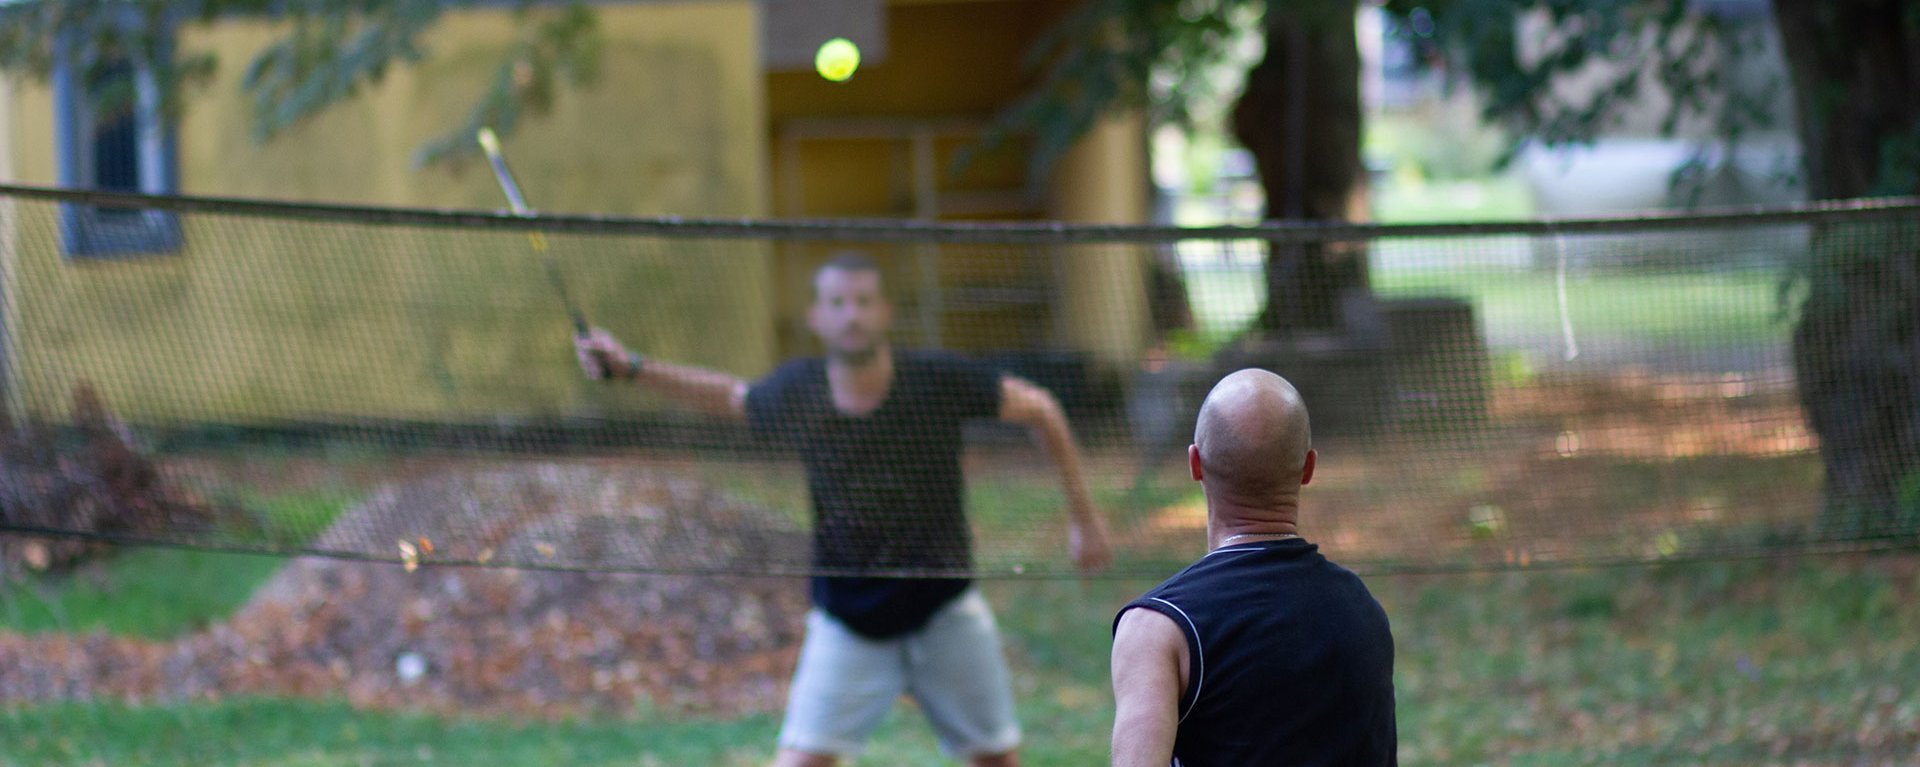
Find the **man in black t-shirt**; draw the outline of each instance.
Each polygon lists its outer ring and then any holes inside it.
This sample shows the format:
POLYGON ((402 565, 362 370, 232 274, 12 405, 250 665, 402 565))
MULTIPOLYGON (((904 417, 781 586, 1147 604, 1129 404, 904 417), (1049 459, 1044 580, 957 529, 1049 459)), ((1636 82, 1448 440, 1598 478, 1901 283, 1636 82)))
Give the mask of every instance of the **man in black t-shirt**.
POLYGON ((893 350, 885 337, 893 317, 875 263, 853 253, 832 259, 816 273, 808 323, 827 351, 825 357, 790 361, 752 385, 729 374, 639 358, 599 328, 575 342, 584 369, 637 382, 708 413, 745 419, 755 436, 793 447, 803 459, 814 509, 814 553, 813 610, 793 683, 776 766, 832 765, 838 757, 855 755, 901 693, 913 694, 933 725, 945 750, 977 767, 1016 765, 1020 732, 1013 715, 1010 684, 990 611, 964 574, 971 569, 970 535, 963 508, 961 425, 969 419, 992 418, 1029 426, 1060 472, 1069 512, 1069 550, 1082 570, 1097 570, 1110 560, 1104 525, 1088 495, 1077 447, 1058 403, 1044 389, 953 354, 893 350))
POLYGON ((1112 743, 1114 767, 1213 767, 1219 765, 1396 765, 1397 738, 1392 677, 1393 644, 1386 614, 1356 575, 1330 562, 1298 534, 1298 496, 1316 467, 1306 409, 1296 390, 1282 378, 1264 370, 1241 370, 1220 381, 1202 405, 1188 459, 1193 478, 1203 483, 1208 509, 1208 555, 1121 609, 1115 621, 1111 666, 1116 706, 1112 743))

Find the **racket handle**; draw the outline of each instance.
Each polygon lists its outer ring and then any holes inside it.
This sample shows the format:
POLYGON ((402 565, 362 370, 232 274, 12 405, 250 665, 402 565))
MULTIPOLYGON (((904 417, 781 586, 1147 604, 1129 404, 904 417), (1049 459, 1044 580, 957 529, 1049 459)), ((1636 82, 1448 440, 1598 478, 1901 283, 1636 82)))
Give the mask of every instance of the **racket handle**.
POLYGON ((603 351, 594 351, 593 356, 596 364, 597 370, 594 376, 597 380, 610 381, 619 378, 630 381, 637 380, 643 365, 643 359, 639 354, 629 353, 625 359, 626 371, 625 376, 615 376, 613 372, 615 368, 613 355, 603 351))
POLYGON ((615 380, 613 361, 613 356, 603 351, 595 350, 592 354, 596 369, 593 376, 596 380, 607 381, 615 380))
MULTIPOLYGON (((595 350, 591 353, 595 363, 595 369, 592 377, 597 380, 608 381, 613 379, 611 357, 607 352, 595 350)), ((576 337, 581 338, 587 338, 590 334, 590 329, 582 313, 575 310, 570 310, 570 315, 576 330, 576 337)))

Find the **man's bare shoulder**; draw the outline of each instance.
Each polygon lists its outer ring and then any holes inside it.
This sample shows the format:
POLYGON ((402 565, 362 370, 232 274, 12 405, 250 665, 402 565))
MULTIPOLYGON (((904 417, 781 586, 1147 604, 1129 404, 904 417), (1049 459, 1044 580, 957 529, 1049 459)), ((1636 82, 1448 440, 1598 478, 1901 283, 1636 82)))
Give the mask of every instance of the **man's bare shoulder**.
POLYGON ((1135 606, 1121 612, 1115 627, 1115 644, 1121 642, 1123 638, 1130 641, 1152 643, 1171 642, 1184 647, 1186 639, 1184 633, 1171 617, 1157 610, 1139 606, 1135 606))

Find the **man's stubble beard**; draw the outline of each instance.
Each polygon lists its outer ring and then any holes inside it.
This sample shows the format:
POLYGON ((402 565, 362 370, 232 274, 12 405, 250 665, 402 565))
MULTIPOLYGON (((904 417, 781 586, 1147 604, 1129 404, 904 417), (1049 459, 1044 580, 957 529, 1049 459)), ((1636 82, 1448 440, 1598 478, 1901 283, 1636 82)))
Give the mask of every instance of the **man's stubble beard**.
POLYGON ((871 344, 862 349, 851 350, 836 348, 829 348, 829 357, 835 362, 850 367, 864 367, 875 361, 886 344, 882 341, 871 344))

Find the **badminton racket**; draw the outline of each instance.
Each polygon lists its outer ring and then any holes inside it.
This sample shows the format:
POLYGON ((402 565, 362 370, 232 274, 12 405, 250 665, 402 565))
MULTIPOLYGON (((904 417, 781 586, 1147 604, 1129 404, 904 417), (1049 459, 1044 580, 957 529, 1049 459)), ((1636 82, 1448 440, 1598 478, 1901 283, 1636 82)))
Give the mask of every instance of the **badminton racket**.
MULTIPOLYGON (((525 217, 533 216, 534 212, 528 205, 507 164, 496 135, 490 127, 481 127, 475 136, 514 215, 525 217)), ((590 331, 585 315, 573 299, 558 264, 549 250, 547 242, 542 233, 536 230, 527 234, 533 250, 541 256, 548 280, 569 315, 578 336, 587 337, 590 331)), ((603 355, 595 354, 599 368, 596 377, 602 379, 611 378, 611 367, 603 355)))

